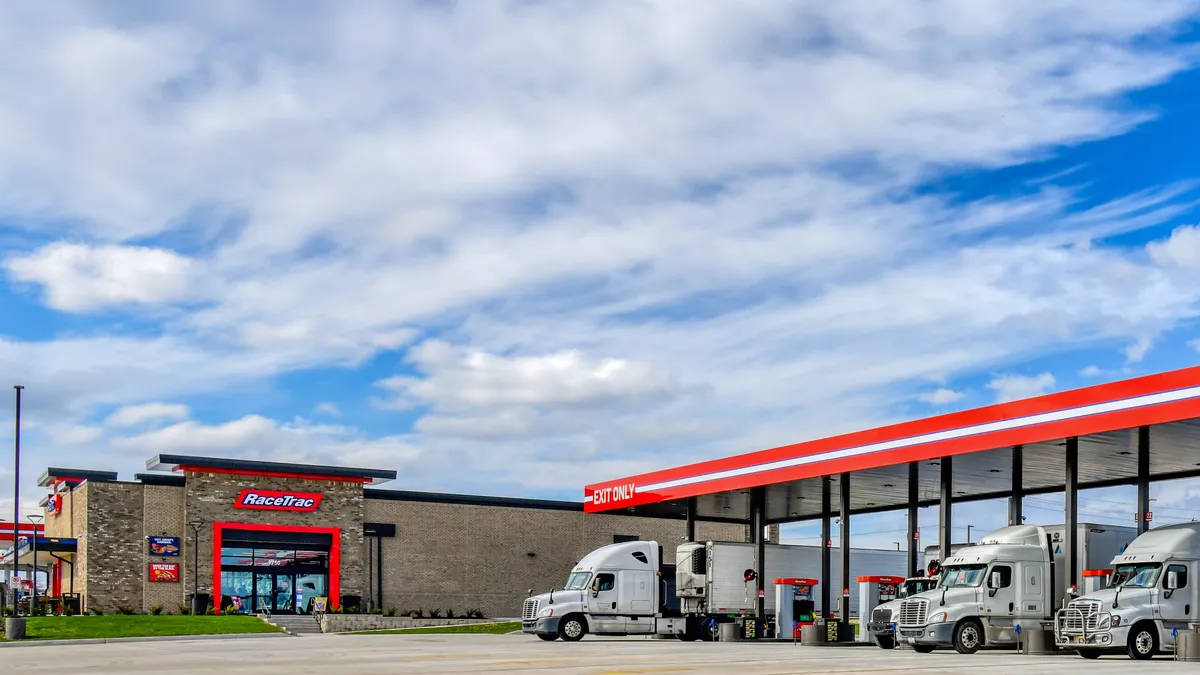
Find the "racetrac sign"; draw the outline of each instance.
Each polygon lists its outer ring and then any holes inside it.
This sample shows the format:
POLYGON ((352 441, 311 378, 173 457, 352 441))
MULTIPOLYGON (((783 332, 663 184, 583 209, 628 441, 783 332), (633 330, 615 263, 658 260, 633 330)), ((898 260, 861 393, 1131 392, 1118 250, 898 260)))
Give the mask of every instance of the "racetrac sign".
POLYGON ((237 498, 233 504, 234 508, 307 512, 315 511, 323 498, 323 494, 318 493, 245 489, 237 498))

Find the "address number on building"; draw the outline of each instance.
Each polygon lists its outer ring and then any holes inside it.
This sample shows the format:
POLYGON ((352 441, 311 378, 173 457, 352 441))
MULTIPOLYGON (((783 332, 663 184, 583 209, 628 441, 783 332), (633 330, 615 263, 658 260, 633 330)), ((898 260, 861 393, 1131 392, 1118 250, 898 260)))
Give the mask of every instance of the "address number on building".
POLYGON ((236 508, 250 509, 310 512, 317 510, 323 498, 323 494, 319 493, 246 489, 238 496, 233 505, 236 508))

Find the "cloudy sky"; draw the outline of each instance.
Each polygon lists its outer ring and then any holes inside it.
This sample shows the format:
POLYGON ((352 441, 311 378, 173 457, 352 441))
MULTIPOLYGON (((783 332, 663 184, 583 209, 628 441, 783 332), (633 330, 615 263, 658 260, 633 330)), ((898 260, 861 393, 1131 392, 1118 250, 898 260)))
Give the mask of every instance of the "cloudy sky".
MULTIPOLYGON (((416 2, 7 3, 0 16, 0 374, 25 389, 26 496, 45 465, 116 470, 128 477, 158 451, 396 467, 395 487, 578 499, 585 482, 1196 363, 1200 285, 1197 177, 1197 2, 1105 0, 752 1, 696 3, 688 0, 416 2)), ((1086 503, 1126 516, 1130 496, 1118 490, 1086 503)), ((1183 520, 1200 511, 1186 484, 1175 489, 1183 520)))

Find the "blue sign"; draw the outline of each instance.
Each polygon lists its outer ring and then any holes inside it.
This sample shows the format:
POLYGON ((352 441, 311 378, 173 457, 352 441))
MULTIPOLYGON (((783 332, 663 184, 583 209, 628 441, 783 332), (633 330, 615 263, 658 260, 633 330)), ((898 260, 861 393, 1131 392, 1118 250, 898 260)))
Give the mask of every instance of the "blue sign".
POLYGON ((149 543, 150 554, 156 556, 180 556, 180 539, 176 537, 162 537, 150 536, 149 543))

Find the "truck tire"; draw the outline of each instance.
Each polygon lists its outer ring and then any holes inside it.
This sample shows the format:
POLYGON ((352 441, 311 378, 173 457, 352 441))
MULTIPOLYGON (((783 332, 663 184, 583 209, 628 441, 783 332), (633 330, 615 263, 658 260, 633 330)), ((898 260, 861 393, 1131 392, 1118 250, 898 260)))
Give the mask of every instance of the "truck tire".
POLYGON ((550 642, 554 641, 558 639, 558 634, 537 634, 538 638, 544 641, 550 642))
POLYGON ((1102 655, 1100 650, 1094 649, 1081 649, 1076 652, 1083 658, 1091 660, 1094 659, 1098 659, 1102 655))
POLYGON ((1135 625, 1129 634, 1127 641, 1127 654, 1131 659, 1140 660, 1146 660, 1151 658, 1157 653, 1159 642, 1155 625, 1149 622, 1142 622, 1135 625))
POLYGON ((895 639, 891 636, 880 635, 876 637, 876 642, 879 647, 886 650, 891 650, 895 648, 895 639))
POLYGON ((587 632, 586 624, 581 615, 568 615, 562 619, 559 625, 558 637, 567 642, 573 642, 581 640, 587 632))
POLYGON ((982 627, 978 622, 969 619, 961 622, 955 627, 954 634, 954 647, 957 652, 961 654, 975 654, 984 643, 984 637, 982 627))
POLYGON ((925 654, 931 653, 936 649, 935 645, 921 644, 913 644, 912 647, 913 650, 918 653, 925 654))

